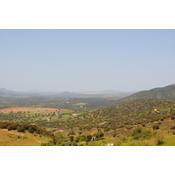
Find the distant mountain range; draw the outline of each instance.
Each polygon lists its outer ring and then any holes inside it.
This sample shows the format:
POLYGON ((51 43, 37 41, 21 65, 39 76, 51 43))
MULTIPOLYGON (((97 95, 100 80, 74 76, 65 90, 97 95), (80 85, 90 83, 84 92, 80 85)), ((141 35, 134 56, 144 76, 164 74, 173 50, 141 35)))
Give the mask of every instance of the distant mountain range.
MULTIPOLYGON (((117 103, 121 103, 136 99, 164 99, 175 98, 175 84, 173 84, 168 86, 160 88, 156 88, 146 91, 142 91, 135 93, 131 95, 130 96, 131 92, 127 94, 125 91, 127 97, 126 97, 119 99, 117 103)), ((0 95, 12 94, 23 93, 40 93, 43 91, 34 90, 23 92, 10 91, 10 90, 4 88, 0 88, 0 95)), ((94 92, 96 91, 89 93, 79 93, 82 95, 91 95, 110 94, 116 93, 121 94, 125 92, 121 92, 110 90, 105 90, 100 92, 94 92)), ((65 91, 66 92, 59 93, 58 92, 59 96, 64 97, 72 97, 77 95, 77 93, 76 93, 65 91)))
POLYGON ((14 91, 10 91, 10 90, 4 88, 0 88, 0 94, 13 93, 14 93, 14 91))

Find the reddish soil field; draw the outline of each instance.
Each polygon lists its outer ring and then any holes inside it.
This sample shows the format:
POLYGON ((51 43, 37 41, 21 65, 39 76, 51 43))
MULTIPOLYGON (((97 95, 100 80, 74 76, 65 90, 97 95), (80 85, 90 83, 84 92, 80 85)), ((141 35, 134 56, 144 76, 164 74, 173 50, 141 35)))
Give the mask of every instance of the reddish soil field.
MULTIPOLYGON (((12 107, 14 108, 10 108, 0 109, 0 112, 11 112, 11 111, 15 112, 19 112, 19 111, 23 112, 27 111, 38 112, 38 109, 41 109, 39 110, 40 112, 49 111, 56 112, 56 110, 59 111, 59 109, 53 108, 43 108, 29 107, 12 107)), ((66 110, 68 109, 60 109, 61 111, 66 110)))

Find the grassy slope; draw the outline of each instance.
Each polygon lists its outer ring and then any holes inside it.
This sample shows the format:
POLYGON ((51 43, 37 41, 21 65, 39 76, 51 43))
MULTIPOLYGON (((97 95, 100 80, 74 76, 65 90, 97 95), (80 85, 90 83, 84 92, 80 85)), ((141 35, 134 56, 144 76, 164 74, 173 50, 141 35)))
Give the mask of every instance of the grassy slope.
POLYGON ((0 132, 0 146, 39 146, 42 144, 40 143, 45 143, 49 141, 50 140, 52 139, 49 137, 43 137, 45 136, 40 137, 39 135, 35 135, 30 133, 26 131, 25 133, 20 133, 15 130, 9 131, 5 129, 1 129, 0 132))

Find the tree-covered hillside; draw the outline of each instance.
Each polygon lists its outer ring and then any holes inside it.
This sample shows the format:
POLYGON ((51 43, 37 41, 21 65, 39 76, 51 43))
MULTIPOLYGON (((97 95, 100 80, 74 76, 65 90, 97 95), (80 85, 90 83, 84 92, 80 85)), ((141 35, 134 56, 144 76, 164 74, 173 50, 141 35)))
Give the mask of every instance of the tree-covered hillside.
POLYGON ((131 95, 118 100, 118 104, 122 104, 121 103, 136 99, 166 99, 175 98, 175 84, 172 84, 174 85, 170 85, 162 88, 156 88, 146 91, 141 91, 131 95))

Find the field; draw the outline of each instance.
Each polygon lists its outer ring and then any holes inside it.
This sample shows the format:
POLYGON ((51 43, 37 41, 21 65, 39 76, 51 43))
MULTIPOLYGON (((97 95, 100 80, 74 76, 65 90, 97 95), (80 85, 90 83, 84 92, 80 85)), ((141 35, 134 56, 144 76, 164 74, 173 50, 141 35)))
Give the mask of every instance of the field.
MULTIPOLYGON (((43 113, 54 112, 59 111, 59 109, 53 108, 43 108, 29 107, 12 107, 14 108, 10 108, 0 109, 0 112, 7 113, 12 111, 15 112, 24 112, 29 111, 33 113, 39 113, 37 112, 43 113)), ((61 109, 61 111, 67 110, 65 109, 61 109)))

